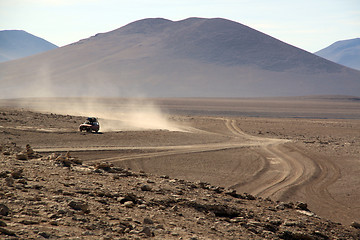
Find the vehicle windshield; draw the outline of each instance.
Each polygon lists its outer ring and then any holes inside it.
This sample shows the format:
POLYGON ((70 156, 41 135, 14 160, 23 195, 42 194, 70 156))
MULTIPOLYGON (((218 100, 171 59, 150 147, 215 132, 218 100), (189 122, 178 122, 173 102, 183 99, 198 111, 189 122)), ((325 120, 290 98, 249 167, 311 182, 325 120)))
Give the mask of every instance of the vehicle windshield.
POLYGON ((98 125, 97 119, 96 118, 92 118, 90 117, 86 119, 85 124, 98 125))

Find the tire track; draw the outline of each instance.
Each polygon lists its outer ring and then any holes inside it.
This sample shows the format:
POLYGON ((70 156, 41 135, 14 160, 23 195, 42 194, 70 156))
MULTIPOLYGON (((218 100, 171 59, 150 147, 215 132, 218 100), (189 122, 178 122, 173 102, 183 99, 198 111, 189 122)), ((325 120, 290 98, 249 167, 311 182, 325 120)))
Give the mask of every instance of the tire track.
POLYGON ((262 150, 269 165, 265 167, 250 181, 244 184, 240 183, 231 186, 234 188, 240 187, 248 189, 251 194, 264 197, 270 197, 275 200, 286 201, 293 198, 301 196, 312 206, 316 209, 317 214, 331 218, 340 218, 349 223, 354 220, 349 217, 354 210, 347 206, 337 201, 328 190, 328 187, 337 181, 341 176, 341 172, 340 167, 329 159, 314 154, 308 155, 304 149, 300 149, 287 141, 273 141, 273 139, 266 139, 248 135, 244 133, 236 126, 236 122, 227 120, 226 124, 233 134, 246 138, 250 140, 259 141, 259 145, 262 150))
POLYGON ((343 213, 350 210, 336 201, 326 189, 341 177, 340 168, 330 161, 317 156, 307 156, 304 151, 296 147, 288 140, 267 138, 249 135, 243 132, 238 126, 236 120, 221 118, 229 131, 232 137, 230 141, 218 143, 188 145, 145 147, 104 147, 82 148, 68 148, 34 149, 39 152, 49 152, 58 151, 62 152, 71 151, 134 150, 145 150, 151 152, 141 153, 135 153, 112 157, 103 158, 87 161, 92 163, 106 161, 114 163, 128 160, 150 158, 207 152, 246 147, 250 147, 261 155, 262 166, 253 176, 246 181, 234 183, 230 188, 237 189, 244 189, 251 194, 264 197, 270 197, 276 200, 284 201, 290 198, 296 193, 300 193, 317 205, 322 205, 323 209, 336 208, 343 213))
POLYGON ((145 153, 131 154, 113 157, 104 158, 100 158, 95 160, 86 161, 91 163, 95 162, 106 161, 114 162, 135 159, 147 158, 186 154, 216 151, 238 148, 257 146, 257 143, 247 142, 241 142, 229 141, 231 142, 217 143, 206 144, 188 145, 169 146, 147 147, 105 147, 83 148, 55 148, 33 149, 36 151, 41 153, 50 152, 87 151, 105 151, 128 150, 138 150, 155 151, 153 152, 145 153))
POLYGON ((250 194, 265 197, 270 197, 292 183, 296 181, 301 174, 301 170, 297 170, 296 174, 293 174, 294 168, 296 164, 295 160, 281 153, 277 148, 278 145, 287 142, 287 140, 275 139, 271 139, 260 137, 252 136, 245 133, 238 127, 235 120, 226 119, 226 126, 235 136, 243 138, 250 141, 255 141, 260 146, 266 163, 263 168, 258 171, 247 184, 238 183, 230 187, 237 188, 241 186, 250 194))
POLYGON ((289 194, 285 193, 283 197, 287 198, 286 197, 293 192, 299 192, 303 194, 306 198, 308 203, 312 205, 316 206, 318 214, 330 218, 341 218, 343 222, 347 222, 349 224, 354 220, 350 217, 352 214, 353 209, 337 201, 331 194, 327 188, 337 181, 341 176, 341 171, 339 166, 330 159, 314 154, 309 155, 305 153, 305 150, 301 149, 293 145, 289 147, 302 154, 303 157, 308 159, 312 161, 315 166, 315 171, 313 175, 308 177, 303 183, 294 187, 294 189, 289 189, 289 194))
POLYGON ((301 184, 306 181, 308 177, 315 173, 316 167, 311 161, 303 161, 303 158, 294 157, 283 145, 290 141, 279 139, 274 139, 252 136, 245 133, 237 126, 236 121, 227 119, 226 121, 226 125, 231 132, 235 135, 258 143, 265 158, 267 163, 252 179, 245 184, 241 183, 238 183, 230 187, 237 188, 241 186, 246 189, 251 194, 264 197, 270 197, 278 199, 281 198, 288 189, 295 185, 301 184))
POLYGON ((278 173, 274 176, 272 181, 266 186, 262 188, 257 189, 253 194, 258 195, 265 197, 274 197, 280 192, 284 191, 296 183, 299 183, 301 179, 305 174, 307 168, 303 163, 294 158, 290 155, 286 154, 283 150, 280 149, 279 145, 270 145, 263 148, 266 149, 265 150, 279 160, 280 164, 278 165, 273 165, 274 167, 281 165, 282 169, 280 172, 278 169, 278 173))

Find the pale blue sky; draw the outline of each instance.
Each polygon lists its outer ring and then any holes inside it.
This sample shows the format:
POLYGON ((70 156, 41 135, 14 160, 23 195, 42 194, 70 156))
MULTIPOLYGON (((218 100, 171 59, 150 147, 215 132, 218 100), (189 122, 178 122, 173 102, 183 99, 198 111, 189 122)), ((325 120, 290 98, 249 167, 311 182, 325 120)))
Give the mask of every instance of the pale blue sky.
POLYGON ((360 37, 360 0, 229 0, 0 0, 0 30, 14 29, 23 30, 47 40, 59 46, 63 46, 91 36, 97 33, 110 31, 140 19, 152 17, 160 17, 172 20, 179 20, 191 17, 219 17, 229 19, 246 25, 297 47, 313 52, 326 47, 336 41, 360 37))

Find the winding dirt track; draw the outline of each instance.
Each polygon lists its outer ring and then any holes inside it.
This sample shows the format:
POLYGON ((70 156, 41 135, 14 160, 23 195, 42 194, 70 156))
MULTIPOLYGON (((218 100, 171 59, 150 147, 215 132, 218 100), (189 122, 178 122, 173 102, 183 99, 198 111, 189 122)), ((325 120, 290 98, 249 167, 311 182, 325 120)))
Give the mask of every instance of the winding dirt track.
MULTIPOLYGON (((315 166, 307 161, 303 161, 303 158, 295 158, 282 146, 289 141, 285 140, 264 138, 252 136, 244 133, 237 126, 235 120, 227 120, 226 122, 227 126, 233 134, 243 138, 249 141, 253 141, 257 142, 259 147, 261 147, 263 155, 267 163, 262 170, 261 174, 256 176, 248 182, 246 188, 250 194, 265 197, 276 197, 278 199, 280 194, 295 184, 299 184, 304 181, 306 181, 306 176, 312 176, 315 171, 315 166)), ((238 188, 236 184, 231 187, 238 188)))
POLYGON ((171 146, 145 147, 116 147, 84 148, 34 149, 39 152, 60 151, 88 151, 111 150, 146 150, 146 153, 135 153, 112 157, 95 159, 88 162, 97 162, 106 161, 115 163, 121 161, 177 155, 207 152, 238 148, 251 147, 263 157, 263 161, 262 168, 258 171, 249 179, 245 182, 235 182, 230 187, 234 189, 242 189, 251 194, 263 197, 269 197, 275 200, 287 201, 296 193, 309 203, 319 206, 320 211, 327 211, 330 209, 336 209, 337 213, 346 216, 350 209, 335 201, 326 188, 333 183, 341 176, 339 168, 336 164, 317 156, 308 156, 300 149, 293 144, 289 140, 279 139, 274 139, 252 136, 245 133, 239 128, 236 120, 230 119, 223 119, 229 133, 232 137, 230 141, 217 143, 171 146))

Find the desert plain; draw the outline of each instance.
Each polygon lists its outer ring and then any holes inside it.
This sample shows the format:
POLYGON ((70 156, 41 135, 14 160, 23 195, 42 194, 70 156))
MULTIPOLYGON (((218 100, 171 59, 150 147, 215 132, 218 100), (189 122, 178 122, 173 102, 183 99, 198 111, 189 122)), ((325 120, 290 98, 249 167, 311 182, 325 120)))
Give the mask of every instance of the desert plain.
MULTIPOLYGON (((175 179, 173 183, 180 181, 207 184, 223 189, 234 190, 240 194, 279 203, 299 202, 306 203, 309 210, 318 217, 356 230, 351 224, 360 220, 360 99, 355 97, 331 96, 312 96, 314 97, 227 99, 183 98, 134 100, 110 98, 95 99, 77 98, 51 98, 9 99, 0 101, 0 142, 4 145, 12 143, 24 148, 28 143, 38 155, 47 156, 54 154, 68 154, 90 166, 102 163, 106 163, 113 167, 152 176, 162 176, 161 181, 168 179, 175 179), (78 127, 89 116, 98 117, 100 124, 100 133, 79 132, 78 127)), ((187 234, 157 235, 177 239, 219 239, 220 235, 203 234, 192 238, 187 234)), ((248 235, 223 235, 225 239, 239 238, 248 239, 268 238, 267 234, 257 235, 253 232, 248 235)), ((304 239, 279 234, 271 238, 294 239, 304 239)), ((152 237, 153 235, 142 232, 142 237, 152 237)), ((312 239, 324 239, 320 233, 312 239)), ((154 180, 148 180, 148 184, 154 184, 154 180)), ((182 188, 183 194, 187 195, 186 190, 182 188)), ((52 235, 43 234, 46 238, 52 235)))

